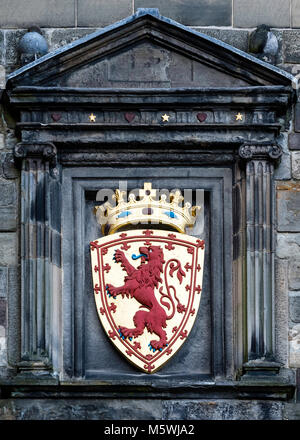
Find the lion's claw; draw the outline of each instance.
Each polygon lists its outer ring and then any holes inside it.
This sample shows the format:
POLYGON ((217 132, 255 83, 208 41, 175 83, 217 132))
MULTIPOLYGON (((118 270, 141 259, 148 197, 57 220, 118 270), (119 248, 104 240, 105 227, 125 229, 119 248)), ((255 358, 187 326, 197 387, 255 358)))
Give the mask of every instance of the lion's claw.
POLYGON ((113 259, 116 263, 122 262, 122 259, 125 257, 124 252, 121 251, 117 249, 114 254, 113 259))
POLYGON ((112 290, 114 290, 113 286, 107 284, 106 287, 106 293, 107 293, 109 297, 114 297, 112 298, 116 299, 116 294, 115 296, 112 290))
MULTIPOLYGON (((120 328, 119 327, 118 331, 121 339, 125 340, 127 337, 128 336, 125 336, 122 332, 120 328)), ((132 341, 132 336, 131 337, 130 335, 129 340, 132 341)))
POLYGON ((156 350, 162 351, 165 345, 167 348, 168 344, 160 343, 160 341, 150 341, 152 342, 148 344, 150 351, 153 351, 154 354, 156 350))

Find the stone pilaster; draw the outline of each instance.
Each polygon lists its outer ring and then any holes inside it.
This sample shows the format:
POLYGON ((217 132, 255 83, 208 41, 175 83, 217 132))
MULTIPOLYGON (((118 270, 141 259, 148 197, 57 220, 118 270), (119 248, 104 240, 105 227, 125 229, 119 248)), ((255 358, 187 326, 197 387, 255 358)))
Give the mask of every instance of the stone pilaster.
POLYGON ((274 230, 275 211, 273 176, 274 162, 282 156, 282 149, 276 145, 244 145, 239 148, 239 157, 246 162, 246 270, 247 310, 246 314, 247 344, 246 356, 248 361, 244 364, 244 370, 248 372, 269 371, 273 373, 279 371, 279 365, 275 361, 274 354, 275 350, 274 343, 274 230))
POLYGON ((56 147, 51 144, 30 144, 20 143, 15 148, 14 155, 16 160, 22 164, 21 181, 21 361, 19 365, 20 370, 32 370, 48 368, 51 362, 51 338, 50 334, 51 312, 51 244, 52 240, 51 227, 50 183, 51 184, 50 168, 56 164, 56 147))

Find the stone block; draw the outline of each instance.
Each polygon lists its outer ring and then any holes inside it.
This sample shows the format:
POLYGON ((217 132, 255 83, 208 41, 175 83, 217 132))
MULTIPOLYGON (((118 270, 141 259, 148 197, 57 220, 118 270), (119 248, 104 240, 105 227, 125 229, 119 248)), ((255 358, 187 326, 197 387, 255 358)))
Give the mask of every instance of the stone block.
POLYGON ((291 0, 291 27, 296 28, 296 27, 300 27, 300 0, 291 0))
POLYGON ((0 30, 0 64, 4 64, 4 54, 5 50, 4 39, 4 31, 2 30, 0 30))
POLYGON ((18 251, 18 247, 17 234, 12 232, 5 232, 1 233, 0 234, 0 265, 16 265, 17 263, 18 251))
POLYGON ((248 50, 249 31, 242 29, 220 29, 195 27, 194 30, 202 33, 214 38, 231 45, 234 47, 247 52, 248 50))
POLYGON ((279 258, 290 258, 299 257, 300 253, 300 234, 294 233, 278 233, 277 235, 276 254, 279 258))
POLYGON ((51 52, 55 50, 81 38, 95 31, 97 29, 89 28, 66 28, 64 29, 55 29, 49 30, 46 34, 46 38, 49 43, 49 51, 51 52))
POLYGON ((292 158, 292 175, 294 179, 300 179, 300 151, 298 152, 293 152, 291 156, 292 158))
POLYGON ((212 399, 210 400, 202 400, 198 401, 190 400, 172 400, 164 402, 164 420, 265 420, 280 420, 282 417, 283 403, 281 402, 239 400, 241 401, 226 399, 212 399))
POLYGON ((289 261, 289 288, 292 290, 300 290, 300 257, 298 258, 294 258, 289 261))
POLYGON ((16 201, 16 187, 14 183, 6 183, 0 182, 0 207, 2 206, 6 206, 14 204, 16 201))
POLYGON ((6 73, 4 65, 0 65, 0 89, 5 89, 6 79, 6 73))
POLYGON ((110 0, 109 2, 105 0, 78 0, 78 13, 77 18, 78 26, 87 26, 102 27, 113 23, 119 20, 127 17, 131 15, 133 11, 132 8, 132 0, 110 0))
POLYGON ((6 327, 6 305, 7 303, 5 299, 0 299, 0 326, 2 326, 6 327))
POLYGON ((6 267, 0 267, 0 298, 6 298, 7 294, 8 282, 8 268, 6 267))
POLYGON ((289 315, 292 322, 296 323, 300 323, 300 292, 294 292, 290 294, 289 301, 289 315))
POLYGON ((27 31, 25 30, 6 30, 5 33, 6 44, 5 57, 5 65, 8 66, 13 66, 15 70, 17 68, 20 66, 20 62, 18 52, 17 50, 18 44, 20 40, 24 35, 27 31))
POLYGON ((17 0, 11 0, 9 1, 1 2, 0 28, 27 28, 33 25, 37 25, 40 27, 66 27, 75 26, 75 0, 27 0, 25 5, 23 1, 17 0))
MULTIPOLYGON (((5 147, 5 137, 3 133, 0 133, 0 149, 4 149, 5 147)), ((2 65, 1 67, 0 65, 0 71, 1 69, 2 65)))
POLYGON ((20 267, 12 267, 12 266, 8 268, 8 295, 7 300, 8 304, 7 307, 8 311, 7 320, 7 333, 8 355, 8 361, 12 364, 17 363, 20 359, 20 354, 19 349, 21 341, 21 318, 20 320, 21 312, 21 303, 20 292, 21 288, 20 283, 20 267))
POLYGON ((287 63, 300 63, 300 30, 286 30, 284 31, 283 32, 283 42, 284 62, 287 63))
MULTIPOLYGON (((299 421, 300 419, 300 403, 287 403, 285 404, 284 413, 284 420, 295 420, 299 421)), ((297 399, 298 401, 300 400, 298 399, 297 399)))
POLYGON ((278 139, 278 144, 281 146, 283 154, 282 155, 279 163, 277 167, 275 168, 274 173, 274 178, 277 180, 287 180, 291 179, 291 157, 290 152, 288 146, 288 138, 286 134, 281 134, 278 139))
POLYGON ((300 102, 298 102, 295 106, 295 110, 294 125, 295 131, 298 132, 300 131, 300 102))
POLYGON ((300 150, 300 133, 291 133, 289 136, 289 149, 292 150, 300 150))
POLYGON ((252 28, 261 24, 265 24, 274 27, 290 27, 290 0, 252 0, 250 4, 248 0, 233 0, 233 27, 239 27, 252 28))
POLYGON ((283 365, 287 365, 288 359, 288 327, 289 319, 288 296, 288 260, 275 259, 275 281, 274 316, 276 324, 275 329, 275 337, 276 357, 277 361, 282 363, 283 365))
POLYGON ((232 26, 232 0, 153 0, 135 0, 135 9, 140 8, 158 8, 161 15, 165 16, 185 25, 194 26, 232 26))
POLYGON ((289 332, 289 366, 293 368, 300 368, 300 324, 295 324, 289 332))
MULTIPOLYGON (((127 399, 117 398, 113 399, 109 398, 98 398, 49 399, 45 398, 32 398, 22 399, 18 398, 12 399, 0 399, 0 420, 6 419, 25 420, 120 420, 120 416, 125 420, 162 420, 162 403, 161 399, 127 399)), ((120 438, 129 438, 129 435, 121 435, 120 438)), ((112 438, 117 436, 112 434, 112 438)))
POLYGON ((4 337, 0 337, 0 366, 6 366, 7 364, 7 355, 6 342, 6 338, 4 337))
POLYGON ((285 182, 277 185, 277 227, 278 231, 287 232, 293 232, 300 231, 300 185, 297 183, 290 183, 285 182))
POLYGON ((1 207, 0 205, 0 231, 15 231, 17 227, 17 211, 15 206, 9 206, 1 207))
POLYGON ((3 176, 7 179, 14 179, 20 176, 20 172, 15 165, 14 158, 12 153, 6 153, 1 155, 1 159, 3 171, 3 176))

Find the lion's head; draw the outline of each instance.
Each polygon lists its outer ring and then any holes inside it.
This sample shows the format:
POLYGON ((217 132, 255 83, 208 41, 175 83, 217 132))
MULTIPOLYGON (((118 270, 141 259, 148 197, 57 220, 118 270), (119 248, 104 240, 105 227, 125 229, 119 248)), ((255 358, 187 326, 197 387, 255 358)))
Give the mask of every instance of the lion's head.
POLYGON ((162 281, 159 274, 163 272, 164 257, 162 248, 159 246, 154 246, 150 245, 150 246, 139 247, 139 251, 141 255, 141 264, 138 268, 142 270, 145 284, 149 285, 150 284, 157 287, 158 283, 162 281))
POLYGON ((160 246, 154 246, 150 245, 150 246, 145 247, 141 247, 140 246, 139 251, 142 256, 141 260, 143 264, 145 261, 152 262, 159 262, 164 263, 164 259, 163 252, 160 246))

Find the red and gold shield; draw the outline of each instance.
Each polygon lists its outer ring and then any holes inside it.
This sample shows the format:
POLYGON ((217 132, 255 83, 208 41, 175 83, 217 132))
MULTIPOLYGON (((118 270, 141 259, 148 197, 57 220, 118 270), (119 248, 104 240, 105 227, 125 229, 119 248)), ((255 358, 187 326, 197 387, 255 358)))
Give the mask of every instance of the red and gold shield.
POLYGON ((203 273, 204 251, 204 241, 185 234, 161 230, 131 230, 110 235, 91 242, 91 253, 93 276, 94 295, 98 314, 104 330, 112 343, 130 362, 145 372, 152 373, 158 370, 175 354, 188 338, 196 318, 200 303, 203 273))

